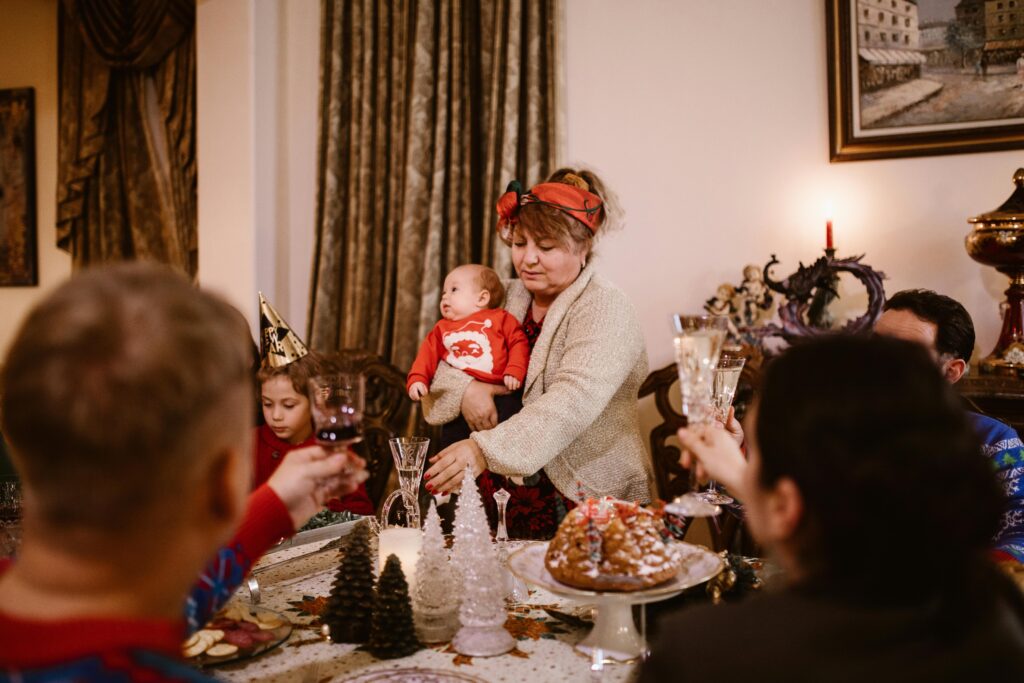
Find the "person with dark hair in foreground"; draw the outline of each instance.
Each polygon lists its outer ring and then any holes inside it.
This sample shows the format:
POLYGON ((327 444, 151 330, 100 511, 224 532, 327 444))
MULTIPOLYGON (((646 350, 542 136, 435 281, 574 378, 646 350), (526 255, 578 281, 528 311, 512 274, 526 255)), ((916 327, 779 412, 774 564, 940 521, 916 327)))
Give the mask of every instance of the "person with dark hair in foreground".
POLYGON ((749 529, 782 569, 783 586, 739 603, 695 608, 664 618, 650 658, 643 666, 641 680, 933 681, 1020 680, 1024 675, 1024 602, 1017 588, 991 564, 986 550, 1001 513, 1002 497, 960 401, 921 346, 894 339, 831 337, 792 347, 765 367, 761 395, 748 416, 748 463, 727 431, 709 426, 680 430, 684 467, 694 461, 700 472, 723 483, 745 503, 749 529))
POLYGON ((23 541, 16 561, 0 561, 0 681, 161 681, 212 680, 181 662, 181 644, 188 629, 196 629, 230 596, 254 561, 280 538, 291 534, 322 507, 325 498, 354 491, 364 474, 362 460, 345 454, 328 455, 319 447, 292 450, 265 484, 249 495, 253 401, 249 328, 239 312, 218 298, 199 292, 183 277, 153 264, 123 264, 85 272, 72 278, 34 307, 13 341, 0 374, 3 426, 24 491, 23 541))
MULTIPOLYGON (((971 317, 959 302, 930 290, 916 289, 897 292, 885 302, 883 313, 875 324, 875 333, 920 344, 926 348, 948 382, 954 384, 966 374, 975 343, 975 331, 971 317)), ((994 418, 969 411, 968 416, 976 433, 981 440, 982 451, 988 458, 1007 497, 1008 501, 993 539, 995 557, 1024 562, 1024 444, 1012 427, 994 418)))

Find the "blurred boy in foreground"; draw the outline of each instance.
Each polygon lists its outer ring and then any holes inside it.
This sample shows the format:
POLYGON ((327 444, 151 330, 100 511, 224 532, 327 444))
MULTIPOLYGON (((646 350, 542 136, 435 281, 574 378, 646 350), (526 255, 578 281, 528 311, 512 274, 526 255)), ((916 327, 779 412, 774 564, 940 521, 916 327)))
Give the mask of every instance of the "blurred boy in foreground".
POLYGON ((3 427, 22 479, 24 499, 24 538, 17 561, 0 565, 0 670, 19 681, 207 680, 180 661, 180 645, 187 629, 200 625, 231 593, 260 554, 319 510, 325 497, 354 491, 362 464, 344 455, 329 456, 317 447, 292 452, 267 484, 249 495, 253 403, 248 330, 242 316, 225 302, 199 291, 168 269, 146 264, 125 264, 87 272, 70 280, 34 308, 16 336, 0 375, 3 427))

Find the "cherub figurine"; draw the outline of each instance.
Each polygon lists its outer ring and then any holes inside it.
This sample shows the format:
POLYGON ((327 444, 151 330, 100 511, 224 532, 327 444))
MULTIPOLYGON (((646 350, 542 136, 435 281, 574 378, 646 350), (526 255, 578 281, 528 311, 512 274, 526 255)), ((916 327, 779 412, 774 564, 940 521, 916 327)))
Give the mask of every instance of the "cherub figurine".
POLYGON ((772 293, 764 281, 761 269, 755 265, 747 265, 743 270, 743 281, 736 291, 738 323, 741 327, 756 327, 766 318, 773 302, 772 293))
POLYGON ((728 317, 728 333, 730 338, 734 339, 738 337, 738 331, 736 326, 737 316, 737 290, 732 284, 724 283, 717 288, 716 295, 706 301, 704 305, 704 310, 713 315, 720 315, 728 317))

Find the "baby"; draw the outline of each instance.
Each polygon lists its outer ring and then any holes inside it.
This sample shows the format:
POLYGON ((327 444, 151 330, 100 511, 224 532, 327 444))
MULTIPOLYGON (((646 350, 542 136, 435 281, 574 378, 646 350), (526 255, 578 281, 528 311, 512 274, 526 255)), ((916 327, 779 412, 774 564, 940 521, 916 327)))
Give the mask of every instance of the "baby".
POLYGON ((439 362, 443 361, 481 381, 493 384, 504 384, 511 392, 519 389, 525 379, 530 353, 529 343, 518 321, 501 307, 504 297, 504 288, 497 274, 485 266, 470 264, 456 267, 445 278, 440 305, 442 318, 425 339, 408 375, 407 388, 410 398, 417 402, 426 394, 439 362))

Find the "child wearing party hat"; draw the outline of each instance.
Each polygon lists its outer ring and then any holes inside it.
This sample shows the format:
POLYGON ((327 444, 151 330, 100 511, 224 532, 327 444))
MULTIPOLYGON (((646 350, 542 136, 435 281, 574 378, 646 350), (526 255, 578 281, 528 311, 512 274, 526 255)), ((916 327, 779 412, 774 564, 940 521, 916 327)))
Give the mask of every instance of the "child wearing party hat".
MULTIPOLYGON (((469 264, 456 267, 445 278, 440 305, 442 317, 423 342, 407 378, 407 388, 410 398, 418 402, 426 393, 440 360, 455 368, 464 371, 475 379, 492 384, 504 384, 509 391, 518 391, 525 379, 530 353, 529 342, 519 322, 501 307, 504 299, 504 288, 496 272, 482 265, 469 264)), ((442 446, 469 437, 469 427, 461 417, 442 428, 442 446)))
MULTIPOLYGON (((322 372, 322 358, 308 349, 260 292, 260 342, 261 362, 257 377, 260 387, 260 400, 265 424, 256 428, 254 460, 254 487, 258 487, 272 475, 290 451, 316 444, 307 389, 309 380, 322 372)), ((328 509, 337 512, 346 510, 359 515, 373 515, 375 511, 364 484, 360 483, 356 491, 341 498, 329 499, 326 504, 328 509)))

